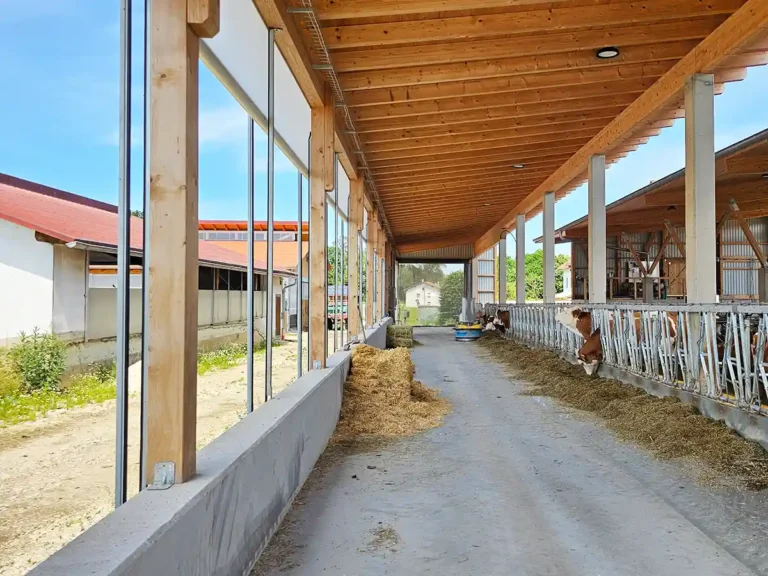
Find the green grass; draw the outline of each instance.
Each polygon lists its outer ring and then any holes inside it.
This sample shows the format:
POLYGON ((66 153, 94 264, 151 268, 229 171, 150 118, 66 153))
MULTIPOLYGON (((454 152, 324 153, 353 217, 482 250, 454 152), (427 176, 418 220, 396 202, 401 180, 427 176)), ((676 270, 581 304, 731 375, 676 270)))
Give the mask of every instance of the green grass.
MULTIPOLYGON (((217 350, 198 353, 197 374, 202 375, 214 370, 222 370, 230 368, 240 364, 247 354, 247 345, 244 343, 234 343, 217 350)), ((263 349, 263 344, 259 346, 259 350, 263 349)))
POLYGON ((21 377, 15 372, 8 353, 8 349, 2 348, 0 351, 0 397, 18 392, 21 388, 21 377))
POLYGON ((42 390, 26 394, 22 393, 18 390, 4 395, 0 395, 0 427, 11 425, 27 421, 33 421, 52 410, 61 409, 67 409, 88 404, 97 404, 115 398, 116 390, 114 379, 104 380, 94 373, 86 373, 74 377, 62 391, 42 390))
MULTIPOLYGON (((88 372, 72 377, 60 391, 42 390, 29 393, 21 393, 20 379, 7 361, 7 354, 0 349, 0 428, 27 421, 33 421, 44 416, 52 410, 72 408, 89 404, 97 404, 116 398, 115 365, 94 365, 88 372)), ((247 344, 234 343, 214 351, 198 353, 198 374, 202 375, 212 371, 228 369, 242 363, 246 356, 247 344)), ((257 347, 257 354, 264 354, 265 344, 261 343, 257 347)), ((281 346, 281 342, 275 342, 273 347, 281 346)))
MULTIPOLYGON (((198 353, 198 375, 203 375, 214 370, 224 370, 238 365, 245 360, 247 353, 247 345, 244 343, 233 343, 214 351, 202 352, 198 353)), ((267 346, 263 341, 256 345, 255 354, 262 354, 267 346)), ((274 348, 281 346, 282 342, 276 341, 272 343, 274 348)))

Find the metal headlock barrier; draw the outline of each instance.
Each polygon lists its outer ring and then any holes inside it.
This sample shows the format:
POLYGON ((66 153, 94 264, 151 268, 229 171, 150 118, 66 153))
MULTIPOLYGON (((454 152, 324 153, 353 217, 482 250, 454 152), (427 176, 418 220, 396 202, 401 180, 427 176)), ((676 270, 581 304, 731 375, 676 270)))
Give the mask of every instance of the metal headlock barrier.
POLYGON ((485 304, 484 313, 495 316, 499 311, 510 311, 510 327, 503 337, 529 345, 576 355, 585 342, 584 338, 556 320, 557 313, 575 308, 591 312, 592 332, 599 329, 604 363, 618 369, 685 390, 694 394, 726 403, 752 413, 766 414, 768 410, 768 360, 765 353, 768 340, 768 306, 719 304, 711 305, 637 305, 613 304, 597 305, 573 303, 555 304, 485 304))

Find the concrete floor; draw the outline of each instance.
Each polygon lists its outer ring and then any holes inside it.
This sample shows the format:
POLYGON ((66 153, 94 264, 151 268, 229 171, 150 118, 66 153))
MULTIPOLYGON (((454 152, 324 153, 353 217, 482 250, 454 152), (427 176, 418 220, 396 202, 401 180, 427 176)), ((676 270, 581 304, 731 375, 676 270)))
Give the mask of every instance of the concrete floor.
POLYGON ((712 491, 698 486, 679 464, 658 462, 632 446, 621 444, 597 424, 546 399, 518 395, 520 384, 512 381, 495 364, 478 353, 477 345, 454 343, 450 330, 421 328, 415 337, 424 345, 412 350, 419 380, 442 390, 455 406, 443 427, 378 451, 350 456, 312 484, 263 558, 271 558, 254 573, 273 575, 408 575, 412 574, 545 576, 584 575, 724 576, 768 573, 768 496, 729 490, 712 491))

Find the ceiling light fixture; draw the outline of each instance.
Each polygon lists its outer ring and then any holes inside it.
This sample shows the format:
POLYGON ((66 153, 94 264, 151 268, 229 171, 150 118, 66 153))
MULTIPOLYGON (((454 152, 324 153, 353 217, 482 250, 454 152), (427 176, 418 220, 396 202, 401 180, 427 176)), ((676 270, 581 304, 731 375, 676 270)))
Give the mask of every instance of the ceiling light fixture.
POLYGON ((762 176, 762 178, 768 179, 768 173, 763 173, 762 176))
POLYGON ((526 166, 525 165, 520 163, 518 164, 514 164, 513 163, 512 168, 518 169, 522 169, 526 166))
POLYGON ((596 53, 596 57, 600 59, 611 59, 616 57, 621 53, 617 47, 604 47, 599 49, 598 49, 596 53))

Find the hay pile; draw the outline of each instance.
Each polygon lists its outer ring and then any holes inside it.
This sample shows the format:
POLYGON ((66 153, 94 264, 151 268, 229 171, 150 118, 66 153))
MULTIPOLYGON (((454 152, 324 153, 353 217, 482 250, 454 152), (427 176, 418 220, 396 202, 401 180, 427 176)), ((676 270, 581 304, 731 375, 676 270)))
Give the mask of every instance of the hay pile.
POLYGON ((413 331, 413 326, 397 325, 389 325, 387 328, 386 344, 387 348, 399 348, 401 347, 410 348, 414 346, 413 331))
POLYGON ((443 417, 450 411, 450 403, 438 395, 437 391, 428 388, 414 378, 415 368, 407 349, 380 350, 370 346, 362 345, 354 348, 352 354, 352 368, 346 383, 339 423, 331 442, 338 443, 370 439, 381 439, 408 436, 440 425, 443 417))
POLYGON ((706 418, 693 407, 674 398, 657 398, 638 388, 613 380, 587 376, 581 366, 572 365, 550 352, 531 348, 493 336, 481 338, 481 345, 510 368, 514 377, 528 382, 533 386, 524 394, 553 397, 572 407, 592 413, 601 418, 607 427, 624 440, 636 443, 662 459, 689 459, 704 465, 716 473, 738 481, 742 488, 758 490, 768 487, 768 455, 758 444, 744 439, 721 423, 706 418))

